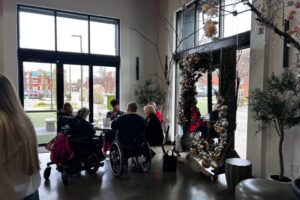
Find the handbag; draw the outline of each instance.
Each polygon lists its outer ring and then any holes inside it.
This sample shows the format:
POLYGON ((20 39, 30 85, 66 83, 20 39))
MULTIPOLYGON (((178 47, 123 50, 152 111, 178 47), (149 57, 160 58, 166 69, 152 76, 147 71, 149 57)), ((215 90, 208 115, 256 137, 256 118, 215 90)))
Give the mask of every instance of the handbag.
POLYGON ((169 154, 170 150, 170 149, 166 152, 163 148, 164 153, 163 158, 163 171, 170 172, 176 172, 177 166, 177 156, 174 152, 174 149, 173 149, 171 154, 169 154))
POLYGON ((59 134, 57 135, 46 144, 45 147, 46 150, 51 151, 53 148, 53 146, 58 136, 59 135, 61 134, 59 134))

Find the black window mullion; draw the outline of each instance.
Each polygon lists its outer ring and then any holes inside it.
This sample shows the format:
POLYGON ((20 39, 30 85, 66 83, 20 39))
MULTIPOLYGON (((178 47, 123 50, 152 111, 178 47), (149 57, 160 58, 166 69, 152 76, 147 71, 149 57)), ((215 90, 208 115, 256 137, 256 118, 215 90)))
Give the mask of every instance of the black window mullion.
POLYGON ((19 67, 19 77, 18 75, 19 81, 19 95, 20 101, 24 108, 24 76, 23 61, 22 59, 19 59, 18 63, 19 67))
POLYGON ((57 62, 57 68, 56 73, 57 79, 56 77, 57 85, 56 95, 57 97, 57 109, 58 111, 63 109, 64 99, 64 74, 63 65, 60 61, 58 64, 57 62))
POLYGON ((212 110, 212 71, 210 70, 207 75, 207 82, 208 84, 207 88, 208 104, 208 112, 209 114, 212 110))
POLYGON ((120 68, 118 65, 116 68, 116 100, 117 98, 120 102, 121 101, 120 98, 120 86, 119 88, 120 82, 120 68))

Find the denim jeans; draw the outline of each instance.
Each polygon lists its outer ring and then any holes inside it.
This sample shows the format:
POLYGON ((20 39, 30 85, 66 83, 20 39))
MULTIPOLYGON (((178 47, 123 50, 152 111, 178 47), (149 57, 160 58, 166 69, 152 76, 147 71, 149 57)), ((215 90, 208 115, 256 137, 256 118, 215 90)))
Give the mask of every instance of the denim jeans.
POLYGON ((37 189, 35 192, 23 199, 26 200, 39 200, 39 194, 37 189))

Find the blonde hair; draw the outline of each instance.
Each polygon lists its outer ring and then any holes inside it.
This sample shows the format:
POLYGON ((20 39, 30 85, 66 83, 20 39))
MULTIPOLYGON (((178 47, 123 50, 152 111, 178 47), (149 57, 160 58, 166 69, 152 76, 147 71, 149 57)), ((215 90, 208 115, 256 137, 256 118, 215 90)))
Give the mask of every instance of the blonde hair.
POLYGON ((80 109, 79 109, 77 113, 78 116, 84 119, 86 119, 89 113, 89 109, 85 107, 84 107, 80 109))
POLYGON ((151 114, 155 114, 156 112, 154 106, 150 105, 148 105, 144 107, 144 111, 147 116, 151 114))
POLYGON ((0 144, 1 150, 4 154, 4 158, 5 162, 9 162, 9 158, 16 153, 22 154, 22 165, 23 173, 27 175, 32 175, 40 169, 38 156, 37 149, 37 140, 35 131, 33 125, 31 121, 24 111, 22 106, 17 95, 16 90, 13 85, 4 75, 0 73, 0 144))
POLYGON ((153 101, 151 101, 147 104, 153 106, 156 112, 158 110, 155 102, 153 101))

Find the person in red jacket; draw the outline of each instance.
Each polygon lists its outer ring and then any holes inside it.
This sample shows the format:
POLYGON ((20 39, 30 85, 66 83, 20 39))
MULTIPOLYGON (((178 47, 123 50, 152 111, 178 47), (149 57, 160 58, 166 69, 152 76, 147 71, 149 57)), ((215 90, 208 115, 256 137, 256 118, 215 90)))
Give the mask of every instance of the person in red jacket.
POLYGON ((156 114, 155 112, 157 118, 159 119, 159 120, 161 124, 163 120, 163 117, 160 111, 157 109, 156 104, 154 101, 151 101, 147 104, 153 106, 155 110, 156 114))
POLYGON ((199 130, 202 134, 202 137, 206 137, 207 128, 206 127, 205 121, 202 119, 201 118, 201 114, 198 108, 199 107, 195 107, 191 109, 191 123, 189 128, 189 132, 191 133, 195 132, 199 132, 199 130))

